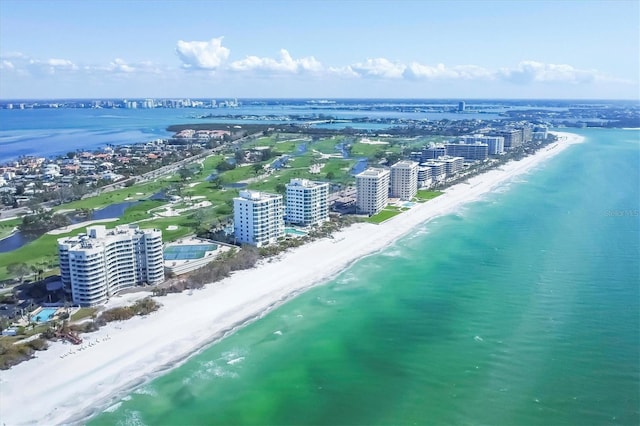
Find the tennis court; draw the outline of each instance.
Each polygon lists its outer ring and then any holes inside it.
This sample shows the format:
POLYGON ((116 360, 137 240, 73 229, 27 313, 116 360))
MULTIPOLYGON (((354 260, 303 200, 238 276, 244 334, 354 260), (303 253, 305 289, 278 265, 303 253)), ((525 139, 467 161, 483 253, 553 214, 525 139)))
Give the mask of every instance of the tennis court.
POLYGON ((164 260, 181 260, 198 259, 204 257, 205 253, 210 251, 214 251, 219 247, 215 244, 201 244, 197 245, 173 245, 164 249, 164 260))

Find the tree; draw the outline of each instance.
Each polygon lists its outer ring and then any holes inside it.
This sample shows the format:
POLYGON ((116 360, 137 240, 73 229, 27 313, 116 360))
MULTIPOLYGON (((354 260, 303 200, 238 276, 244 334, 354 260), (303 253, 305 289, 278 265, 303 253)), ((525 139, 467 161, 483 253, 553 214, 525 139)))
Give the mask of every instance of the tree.
POLYGON ((326 179, 331 180, 335 178, 335 173, 332 171, 331 171, 326 174, 326 179))
POLYGON ((194 171, 187 167, 183 167, 178 170, 178 173, 182 181, 185 181, 189 179, 194 176, 194 171))
POLYGON ((7 271, 10 275, 19 277, 19 281, 22 281, 25 276, 31 273, 31 269, 26 263, 22 262, 12 263, 6 266, 7 271))
POLYGON ((252 166, 253 172, 257 175, 259 174, 264 170, 263 165, 259 164, 261 163, 257 163, 252 166))

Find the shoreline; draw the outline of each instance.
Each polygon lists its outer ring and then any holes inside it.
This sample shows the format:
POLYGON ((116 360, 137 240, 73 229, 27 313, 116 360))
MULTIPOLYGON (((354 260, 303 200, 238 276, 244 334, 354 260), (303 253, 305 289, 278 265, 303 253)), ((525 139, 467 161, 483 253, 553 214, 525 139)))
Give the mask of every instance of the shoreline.
MULTIPOLYGON (((572 145, 584 141, 584 137, 566 132, 551 132, 559 136, 558 141, 519 161, 513 161, 449 188, 440 196, 379 224, 359 223, 336 233, 333 239, 324 238, 286 252, 273 259, 262 260, 256 268, 236 272, 230 277, 199 290, 156 298, 164 306, 146 317, 137 317, 125 322, 111 323, 92 333, 82 334, 85 341, 98 343, 81 351, 61 342, 52 342, 48 350, 36 353, 37 357, 0 373, 0 398, 3 406, 0 416, 0 424, 52 424, 81 422, 111 406, 133 389, 182 364, 211 345, 258 319, 310 288, 328 281, 360 259, 379 252, 414 229, 438 217, 456 212, 462 206, 482 198, 494 189, 535 168, 572 145), (71 348, 75 353, 62 358, 71 348)), ((139 298, 147 293, 135 293, 115 297, 109 302, 111 306, 139 298)))

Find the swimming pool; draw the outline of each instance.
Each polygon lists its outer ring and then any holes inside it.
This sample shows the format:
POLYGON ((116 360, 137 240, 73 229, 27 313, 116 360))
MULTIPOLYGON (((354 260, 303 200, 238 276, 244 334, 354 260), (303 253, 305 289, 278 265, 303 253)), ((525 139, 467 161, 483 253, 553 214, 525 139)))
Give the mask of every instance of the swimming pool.
POLYGON ((285 234, 295 236, 303 236, 307 235, 307 232, 293 228, 285 228, 285 234))
POLYGON ((215 244, 199 244, 195 245, 176 245, 170 246, 164 249, 164 260, 179 260, 198 259, 203 257, 207 251, 215 251, 219 247, 215 244))
POLYGON ((58 308, 44 308, 38 312, 33 318, 32 316, 32 320, 38 323, 46 322, 51 320, 54 314, 57 312, 58 308))

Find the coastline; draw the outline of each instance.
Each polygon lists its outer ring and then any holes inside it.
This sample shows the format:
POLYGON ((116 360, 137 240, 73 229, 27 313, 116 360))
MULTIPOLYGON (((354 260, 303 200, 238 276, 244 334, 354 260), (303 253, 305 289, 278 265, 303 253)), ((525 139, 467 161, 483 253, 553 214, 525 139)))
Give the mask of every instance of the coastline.
MULTIPOLYGON (((174 294, 157 299, 164 307, 145 318, 135 318, 125 322, 109 324, 96 332, 82 335, 89 342, 101 341, 96 345, 83 350, 61 359, 62 354, 69 352, 71 345, 55 341, 46 352, 37 352, 37 358, 0 372, 0 422, 10 425, 19 424, 78 422, 110 405, 132 388, 180 364, 207 345, 222 338, 313 286, 325 282, 362 257, 378 252, 418 226, 436 217, 454 212, 461 206, 484 196, 497 186, 529 171, 573 144, 584 141, 583 137, 569 133, 554 132, 560 140, 519 161, 507 164, 447 189, 444 194, 391 219, 380 225, 359 223, 337 233, 334 239, 322 239, 284 253, 276 259, 264 261, 256 268, 237 272, 227 279, 191 293, 174 294)), ((134 297, 139 298, 139 294, 114 297, 113 304, 120 304, 134 297)))

